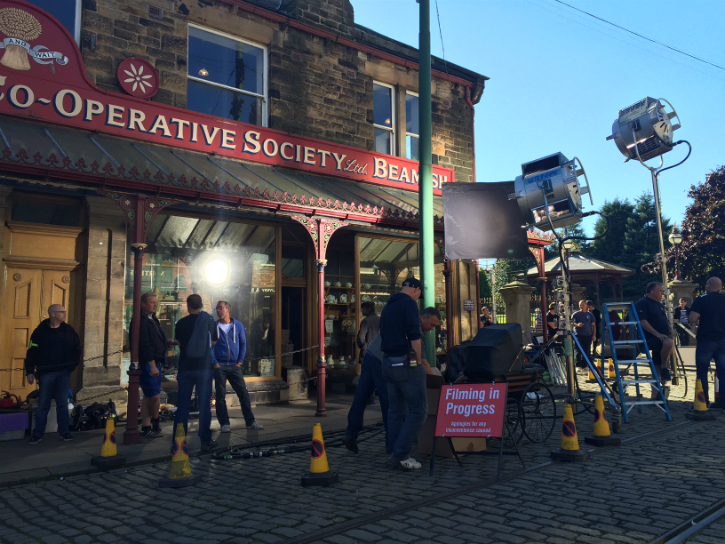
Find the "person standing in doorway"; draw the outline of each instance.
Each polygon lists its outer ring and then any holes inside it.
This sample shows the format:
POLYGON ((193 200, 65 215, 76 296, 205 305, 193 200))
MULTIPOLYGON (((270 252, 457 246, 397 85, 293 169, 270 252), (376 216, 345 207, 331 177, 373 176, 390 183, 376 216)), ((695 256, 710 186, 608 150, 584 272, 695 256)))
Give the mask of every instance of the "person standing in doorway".
MULTIPOLYGON (((689 329, 689 315, 691 310, 687 305, 687 300, 684 298, 680 298, 678 307, 674 311, 674 320, 685 328, 689 329)), ((677 331, 681 346, 689 346, 689 334, 680 328, 678 328, 677 331)))
POLYGON ((141 296, 141 315, 139 331, 139 338, 138 357, 141 374, 140 379, 140 386, 144 396, 141 407, 142 427, 140 436, 148 438, 162 437, 159 417, 160 395, 162 382, 161 371, 165 361, 168 342, 156 315, 157 303, 157 295, 149 291, 141 296))
POLYGON ((57 416, 58 432, 64 441, 74 440, 68 429, 69 421, 68 403, 71 373, 81 361, 80 338, 74 329, 65 322, 67 313, 63 305, 55 304, 48 308, 49 318, 41 322, 31 335, 25 361, 25 371, 28 384, 32 385, 37 376, 40 393, 38 408, 36 412, 35 427, 32 432, 32 438, 28 443, 32 445, 39 443, 44 435, 51 401, 55 399, 57 416))
POLYGON ((188 437, 188 421, 192 392, 196 388, 199 405, 199 435, 202 450, 212 450, 218 443, 212 439, 211 428, 211 401, 213 368, 212 349, 218 339, 217 326, 211 316, 203 310, 203 301, 197 293, 187 296, 187 305, 188 315, 177 322, 175 329, 175 335, 179 343, 180 351, 177 379, 179 388, 177 409, 174 422, 174 436, 178 424, 182 423, 188 437))
POLYGON ((239 399, 247 428, 256 430, 260 430, 264 427, 256 422, 252 411, 250 397, 244 380, 242 367, 246 352, 246 340, 243 324, 230 316, 231 306, 229 302, 220 300, 216 306, 216 312, 219 319, 217 323, 217 332, 218 340, 212 351, 216 401, 216 414, 223 434, 231 432, 230 422, 226 402, 226 384, 228 380, 239 399))
POLYGON ((383 354, 382 372, 388 386, 389 407, 388 422, 389 442, 392 446, 390 460, 396 466, 405 470, 421 469, 421 464, 410 456, 412 446, 427 416, 426 374, 431 374, 430 366, 423 356, 422 334, 417 302, 422 293, 420 281, 415 278, 409 278, 404 281, 400 292, 391 296, 383 310, 380 320, 381 350, 383 354))
POLYGON ((588 366, 586 360, 590 359, 590 355, 592 343, 596 337, 595 326, 595 318, 593 314, 588 311, 588 303, 583 300, 579 302, 579 310, 572 315, 572 321, 574 325, 574 333, 581 347, 580 357, 576 364, 581 368, 585 368, 588 366))
MULTIPOLYGON (((722 281, 716 277, 711 277, 706 284, 706 293, 695 300, 690 313, 690 323, 699 324, 697 333, 696 364, 697 379, 701 380, 704 396, 709 405, 708 373, 710 366, 710 361, 714 359, 716 369, 722 383, 725 376, 725 296, 722 292, 722 281)), ((725 411, 725 395, 720 392, 720 408, 725 411)))
POLYGON ((360 351, 360 355, 359 360, 361 365, 369 347, 378 336, 380 332, 380 317, 376 315, 374 303, 368 301, 361 304, 361 312, 364 317, 361 323, 359 332, 357 336, 357 344, 360 351))

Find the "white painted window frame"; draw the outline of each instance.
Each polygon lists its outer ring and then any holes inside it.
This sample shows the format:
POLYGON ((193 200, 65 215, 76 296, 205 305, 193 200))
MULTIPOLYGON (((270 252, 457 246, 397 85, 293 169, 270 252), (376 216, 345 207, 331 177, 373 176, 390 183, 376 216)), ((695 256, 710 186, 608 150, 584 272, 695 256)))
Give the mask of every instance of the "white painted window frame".
MULTIPOLYGON (((268 68, 269 64, 268 59, 268 47, 262 44, 248 40, 226 33, 222 32, 199 25, 189 23, 187 27, 187 45, 189 42, 189 28, 194 28, 210 34, 214 34, 228 39, 253 46, 263 51, 263 93, 261 94, 243 90, 222 84, 202 79, 188 74, 188 67, 187 70, 187 79, 214 87, 225 89, 237 93, 262 99, 262 124, 259 126, 268 127, 268 68)), ((187 68, 189 61, 189 51, 187 48, 187 68)))
MULTIPOLYGON (((406 109, 406 137, 408 136, 416 138, 416 139, 420 140, 420 134, 412 133, 407 131, 407 107, 406 109)), ((406 90, 406 101, 407 99, 407 95, 409 95, 414 96, 419 99, 420 97, 418 93, 411 91, 406 90)), ((407 141, 407 137, 406 140, 406 147, 404 155, 404 157, 408 157, 407 141)))
MULTIPOLYGON (((390 96, 391 106, 391 126, 381 125, 373 122, 374 127, 380 129, 388 131, 390 135, 391 146, 389 155, 395 155, 396 151, 396 143, 395 139, 397 122, 396 101, 396 91, 395 86, 374 80, 373 84, 388 88, 391 90, 390 96)), ((374 114, 374 107, 373 109, 373 116, 374 114)))

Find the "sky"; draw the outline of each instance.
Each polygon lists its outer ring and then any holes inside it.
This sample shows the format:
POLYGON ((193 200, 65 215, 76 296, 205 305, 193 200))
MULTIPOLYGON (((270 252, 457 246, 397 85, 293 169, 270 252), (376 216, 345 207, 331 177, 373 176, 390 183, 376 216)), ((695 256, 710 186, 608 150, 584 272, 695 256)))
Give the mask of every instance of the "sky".
MULTIPOLYGON (((436 14, 436 0, 431 0, 431 54, 491 78, 475 111, 476 176, 478 182, 508 181, 520 174, 520 164, 557 152, 580 159, 590 181, 594 207, 586 200, 585 210, 599 210, 604 203, 618 197, 632 200, 652 188, 650 173, 639 162, 625 161, 612 141, 606 141, 619 110, 647 96, 670 100, 680 117, 683 127, 675 132, 675 139, 689 140, 694 151, 685 164, 661 174, 660 189, 663 215, 678 223, 684 218, 689 185, 703 182, 706 174, 725 163, 725 71, 611 26, 553 0, 437 0, 443 47, 436 14)), ((725 9, 724 0, 658 0, 566 0, 570 4, 627 29, 725 68, 725 35, 722 31, 725 9)), ((413 0, 351 0, 357 23, 418 48, 418 4, 413 0)), ((665 167, 679 162, 688 153, 685 144, 664 155, 665 167)), ((592 235, 595 218, 585 219, 584 228, 592 235)), ((657 167, 658 158, 647 163, 657 167)))

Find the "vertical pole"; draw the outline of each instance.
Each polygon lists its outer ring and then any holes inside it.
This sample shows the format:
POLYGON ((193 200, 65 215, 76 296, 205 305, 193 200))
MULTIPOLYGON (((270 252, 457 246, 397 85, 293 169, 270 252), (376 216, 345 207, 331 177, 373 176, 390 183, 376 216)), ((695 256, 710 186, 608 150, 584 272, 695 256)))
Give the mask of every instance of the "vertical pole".
MULTIPOLYGON (((123 436, 123 444, 133 444, 139 441, 138 422, 138 413, 140 378, 141 373, 138 360, 141 311, 140 307, 142 283, 142 268, 143 252, 147 246, 143 243, 132 243, 131 247, 134 254, 134 275, 131 338, 131 365, 128 373, 129 379, 127 417, 126 429, 123 436)), ((137 221, 142 220, 137 213, 137 221)))
POLYGON ((325 338, 324 291, 324 283, 326 260, 317 260, 318 274, 318 329, 319 357, 317 363, 318 374, 317 385, 317 410, 315 415, 318 417, 326 416, 325 401, 326 373, 325 350, 324 342, 325 338))
POLYGON ((453 302, 452 298, 453 294, 452 283, 452 270, 451 261, 446 258, 444 262, 445 293, 446 297, 446 351, 451 350, 454 344, 453 337, 453 302))
POLYGON ((545 269, 545 251, 543 247, 537 248, 538 256, 537 262, 539 275, 539 278, 542 282, 540 290, 542 323, 542 329, 544 342, 548 342, 549 333, 546 318, 548 312, 547 297, 547 281, 545 269))
MULTIPOLYGON (((420 263, 422 286, 422 308, 434 306, 435 295, 434 258, 435 250, 433 208, 432 149, 432 107, 430 33, 430 0, 418 0, 420 5, 419 52, 419 110, 420 128, 419 149, 420 153, 419 174, 420 251, 420 263)), ((427 360, 432 363, 434 359, 435 347, 434 332, 430 331, 425 337, 427 360)))
POLYGON ((475 305, 476 311, 476 320, 477 322, 476 327, 477 331, 480 327, 480 318, 482 309, 481 306, 480 276, 480 269, 478 261, 475 261, 476 271, 475 277, 476 285, 475 291, 476 295, 476 301, 475 305))

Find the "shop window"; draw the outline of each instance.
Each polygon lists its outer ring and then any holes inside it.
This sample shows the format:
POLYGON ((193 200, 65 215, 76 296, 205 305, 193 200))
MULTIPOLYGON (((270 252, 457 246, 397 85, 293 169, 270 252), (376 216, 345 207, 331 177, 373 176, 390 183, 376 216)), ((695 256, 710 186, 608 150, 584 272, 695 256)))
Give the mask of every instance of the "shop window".
POLYGON ((394 87, 376 82, 373 83, 374 112, 374 123, 375 151, 377 152, 391 155, 395 153, 395 118, 394 95, 394 87))
POLYGON ((81 12, 81 0, 29 0, 30 3, 35 5, 48 12, 54 17, 66 28, 77 43, 80 44, 81 12))
POLYGON ((189 25, 188 36, 188 63, 187 108, 202 113, 255 125, 265 126, 267 114, 266 87, 267 53, 264 47, 236 38, 189 25))
POLYGON ((419 98, 417 94, 406 92, 406 158, 417 161, 419 160, 419 136, 420 132, 419 115, 419 98))
MULTIPOLYGON (((150 224, 147 236, 148 247, 144 254, 142 273, 142 292, 156 292, 158 299, 157 315, 168 338, 174 339, 175 324, 187 314, 186 299, 192 293, 201 295, 205 310, 216 318, 215 306, 218 300, 230 302, 232 316, 244 325, 247 339, 247 349, 243 369, 246 376, 275 376, 275 310, 276 306, 275 283, 275 260, 276 232, 274 227, 209 219, 201 219, 168 215, 157 215, 150 224)), ((133 276, 133 259, 129 256, 126 269, 124 329, 129 330, 132 310, 133 276)), ((178 356, 176 349, 169 351, 169 363, 174 367, 178 356)))
POLYGON ((305 248, 298 246, 292 246, 285 244, 282 248, 282 278, 305 278, 305 270, 304 266, 305 262, 305 248))
POLYGON ((80 208, 75 206, 54 204, 42 202, 18 200, 13 202, 11 216, 11 220, 14 221, 70 227, 76 227, 80 226, 80 208))

